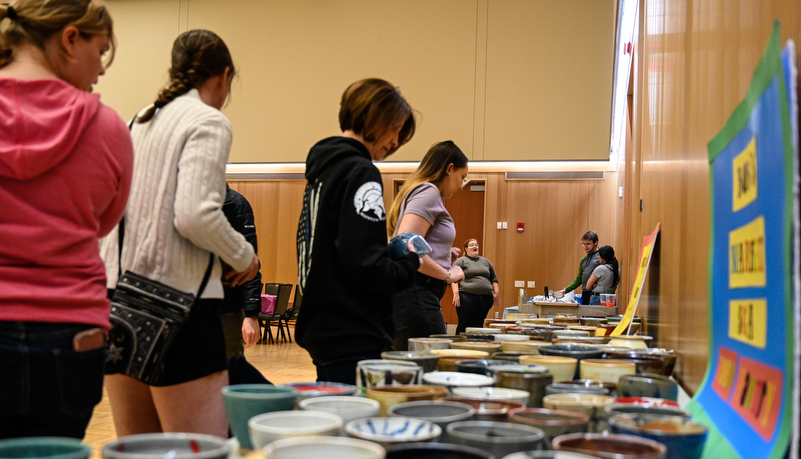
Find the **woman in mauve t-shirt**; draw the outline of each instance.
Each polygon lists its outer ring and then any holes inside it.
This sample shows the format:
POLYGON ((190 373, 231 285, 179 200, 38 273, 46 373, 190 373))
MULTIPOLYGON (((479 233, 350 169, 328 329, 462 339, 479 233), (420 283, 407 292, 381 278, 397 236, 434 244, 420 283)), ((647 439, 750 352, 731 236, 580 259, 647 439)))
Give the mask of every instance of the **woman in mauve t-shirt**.
POLYGON ((451 267, 452 256, 458 256, 460 249, 451 247, 456 234, 454 222, 444 205, 444 200, 449 198, 467 183, 468 159, 452 141, 443 141, 432 146, 413 175, 403 185, 388 214, 388 232, 391 237, 408 231, 423 235, 433 251, 423 258, 417 273, 414 285, 394 296, 393 316, 395 324, 395 341, 393 346, 394 350, 407 350, 407 338, 420 337, 446 333, 446 328, 440 305, 440 301, 448 284, 461 282, 465 277, 460 267, 451 267))

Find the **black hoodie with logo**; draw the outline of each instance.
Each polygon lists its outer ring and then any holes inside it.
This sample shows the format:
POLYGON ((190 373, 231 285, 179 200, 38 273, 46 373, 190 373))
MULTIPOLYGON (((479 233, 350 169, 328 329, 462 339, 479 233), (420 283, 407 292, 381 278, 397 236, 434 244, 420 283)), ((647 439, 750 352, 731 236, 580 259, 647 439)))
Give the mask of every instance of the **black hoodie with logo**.
POLYGON ((372 162, 369 152, 360 141, 344 137, 331 137, 318 142, 310 151, 306 161, 306 185, 303 207, 298 226, 297 250, 299 279, 303 300, 296 327, 296 341, 308 351, 315 362, 323 363, 356 356, 378 354, 392 345, 394 332, 392 317, 391 295, 412 285, 420 260, 415 254, 409 254, 397 260, 390 259, 387 249, 386 216, 381 175, 372 162))

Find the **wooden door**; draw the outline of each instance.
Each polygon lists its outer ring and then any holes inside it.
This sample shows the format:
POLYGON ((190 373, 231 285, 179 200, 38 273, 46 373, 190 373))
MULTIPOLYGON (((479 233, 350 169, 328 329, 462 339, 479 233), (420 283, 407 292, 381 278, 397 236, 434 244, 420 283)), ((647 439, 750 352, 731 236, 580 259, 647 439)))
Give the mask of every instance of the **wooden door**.
MULTIPOLYGON (((465 186, 462 190, 456 193, 449 199, 445 201, 445 205, 454 220, 456 228, 456 236, 452 245, 461 249, 467 239, 476 239, 479 243, 479 253, 483 255, 484 233, 484 181, 471 181, 469 185, 465 186)), ((450 286, 446 291, 441 303, 446 324, 458 324, 458 319, 452 298, 452 291, 450 286)))

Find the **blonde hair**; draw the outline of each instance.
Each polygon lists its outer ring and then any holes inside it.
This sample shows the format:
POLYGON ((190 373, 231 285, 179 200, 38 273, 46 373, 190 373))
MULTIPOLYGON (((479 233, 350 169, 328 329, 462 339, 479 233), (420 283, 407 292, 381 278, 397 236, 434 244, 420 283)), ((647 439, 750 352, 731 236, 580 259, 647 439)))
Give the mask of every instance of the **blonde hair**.
POLYGON ((113 21, 106 7, 97 0, 17 0, 10 5, 0 5, 0 21, 7 19, 7 24, 0 29, 0 69, 13 61, 13 49, 26 41, 44 51, 46 42, 54 35, 71 26, 76 27, 83 37, 87 39, 95 35, 108 35, 110 44, 110 52, 104 66, 109 66, 113 60, 116 48, 116 41, 113 31, 113 21))
POLYGON ((400 208, 409 193, 416 187, 425 182, 439 183, 446 175, 448 166, 453 163, 454 169, 460 169, 467 165, 468 159, 460 149, 451 140, 435 143, 425 155, 421 163, 409 179, 405 181, 394 201, 388 214, 387 227, 389 237, 394 234, 399 218, 400 208))

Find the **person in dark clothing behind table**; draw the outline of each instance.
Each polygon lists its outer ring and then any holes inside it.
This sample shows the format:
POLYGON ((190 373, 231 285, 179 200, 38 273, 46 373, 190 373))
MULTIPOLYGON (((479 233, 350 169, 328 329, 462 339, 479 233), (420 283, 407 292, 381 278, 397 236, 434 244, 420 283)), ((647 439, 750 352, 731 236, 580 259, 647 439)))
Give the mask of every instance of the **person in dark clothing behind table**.
MULTIPOLYGON (((230 384, 270 383, 263 375, 245 359, 244 349, 258 342, 260 335, 260 328, 257 316, 261 311, 261 298, 262 278, 259 271, 253 279, 235 287, 224 283, 224 298, 220 306, 220 312, 226 344, 230 384)), ((232 227, 245 236, 254 248, 254 253, 258 253, 258 243, 252 207, 245 197, 226 184, 226 195, 222 210, 232 227)))
POLYGON ((563 294, 574 290, 580 285, 582 288, 581 304, 586 305, 590 305, 591 292, 592 288, 587 286, 587 282, 595 269, 600 264, 598 252, 598 235, 593 231, 587 231, 582 237, 582 246, 587 254, 581 259, 577 276, 568 286, 561 290, 563 294))
POLYGON ((391 295, 412 285, 420 260, 413 252, 394 260, 388 256, 382 178, 372 161, 380 161, 409 141, 415 132, 415 121, 411 107, 393 85, 381 79, 365 79, 352 84, 343 92, 338 120, 344 135, 323 139, 311 148, 306 161, 306 186, 297 235, 299 286, 303 294, 303 303, 296 326, 296 341, 309 352, 317 369, 317 380, 355 384, 356 366, 359 360, 376 358, 393 343, 394 327, 392 320, 391 295))

